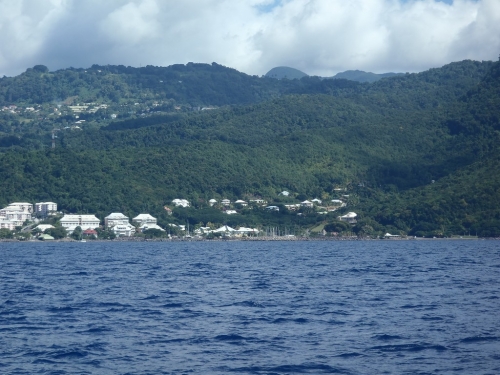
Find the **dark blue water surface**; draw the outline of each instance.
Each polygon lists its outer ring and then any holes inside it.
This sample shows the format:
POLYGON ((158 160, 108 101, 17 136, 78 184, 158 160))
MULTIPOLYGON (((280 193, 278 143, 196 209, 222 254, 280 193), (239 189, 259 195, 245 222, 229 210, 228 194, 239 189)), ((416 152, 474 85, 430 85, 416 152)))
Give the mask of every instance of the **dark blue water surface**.
POLYGON ((0 374, 227 374, 500 374, 500 243, 496 241, 457 241, 200 242, 161 242, 121 243, 110 242, 62 243, 0 243, 0 374))

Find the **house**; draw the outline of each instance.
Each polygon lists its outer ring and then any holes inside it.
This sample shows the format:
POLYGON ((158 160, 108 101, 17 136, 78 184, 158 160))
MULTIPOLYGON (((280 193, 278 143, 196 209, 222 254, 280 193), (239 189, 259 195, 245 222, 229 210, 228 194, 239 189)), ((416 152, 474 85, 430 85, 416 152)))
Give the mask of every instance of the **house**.
POLYGON ((172 199, 172 204, 178 207, 188 207, 190 206, 190 202, 188 200, 184 199, 174 199, 173 201, 172 199))
POLYGON ((172 215, 172 211, 168 206, 164 206, 164 208, 168 215, 172 215))
POLYGON ((300 204, 289 204, 284 206, 286 207, 286 208, 291 211, 296 211, 299 207, 300 209, 300 204))
POLYGON ((279 193, 279 195, 288 196, 291 194, 289 192, 285 190, 286 191, 281 191, 283 192, 279 193))
POLYGON ((229 199, 224 199, 221 201, 222 205, 227 206, 228 206, 232 203, 231 202, 229 199))
POLYGON ((38 239, 43 241, 50 240, 54 240, 54 237, 51 236, 47 234, 41 234, 38 238, 38 239))
POLYGON ((356 216, 357 218, 357 214, 353 212, 348 212, 346 215, 340 216, 337 217, 338 220, 343 221, 348 223, 353 224, 357 223, 356 216))
POLYGON ((316 204, 320 204, 318 205, 322 204, 322 200, 315 198, 316 199, 312 199, 312 202, 316 204))
POLYGON ((384 236, 385 239, 392 239, 401 238, 401 235, 395 235, 388 233, 387 232, 384 236))
POLYGON ((121 213, 112 213, 106 217, 105 218, 105 227, 108 229, 113 227, 117 225, 129 225, 129 218, 123 214, 121 213))
POLYGON ((211 232, 211 228, 209 227, 201 227, 194 230, 194 234, 199 235, 207 234, 207 233, 211 232))
POLYGON ((238 200, 233 203, 238 204, 244 207, 248 206, 248 203, 246 201, 242 200, 238 200))
POLYGON ((82 232, 83 236, 90 237, 94 236, 96 239, 98 236, 98 234, 96 230, 92 229, 86 229, 83 233, 82 232))
POLYGON ((116 236, 119 237, 129 237, 135 234, 135 227, 127 223, 128 224, 120 224, 114 225, 111 229, 116 236))
POLYGON ((210 199, 209 202, 210 207, 211 206, 215 206, 213 205, 217 204, 217 200, 215 199, 210 199))
POLYGON ((143 232, 149 229, 154 229, 162 231, 166 231, 165 230, 156 224, 150 223, 151 224, 144 223, 146 224, 142 224, 139 229, 140 229, 141 232, 143 232))
POLYGON ((311 202, 307 200, 304 201, 299 204, 303 207, 305 207, 312 208, 314 204, 311 202))
POLYGON ((156 225, 157 223, 157 219, 154 217, 148 214, 139 214, 139 215, 133 218, 132 221, 133 222, 137 223, 139 226, 148 225, 146 224, 152 225, 156 225))
POLYGON ((266 210, 273 211, 279 211, 279 207, 277 206, 268 206, 267 205, 266 210))
POLYGON ((48 213, 56 212, 57 210, 57 204, 53 202, 42 202, 38 203, 35 203, 35 215, 42 217, 46 217, 50 214, 48 213))
POLYGON ((245 235, 254 234, 256 234, 255 235, 259 233, 259 230, 254 228, 239 227, 236 231, 237 234, 245 235))
POLYGON ((223 226, 217 229, 212 231, 214 233, 232 233, 236 232, 236 229, 230 227, 226 225, 223 226))
POLYGON ((237 211, 235 210, 227 210, 223 212, 228 215, 237 214, 237 211))
POLYGON ((257 198, 255 199, 250 199, 249 201, 250 203, 259 204, 265 204, 268 202, 262 199, 257 199, 257 198))
POLYGON ((72 232, 75 228, 79 226, 82 230, 98 228, 100 224, 100 220, 94 215, 78 215, 66 214, 60 219, 61 226, 65 228, 68 232, 72 232))

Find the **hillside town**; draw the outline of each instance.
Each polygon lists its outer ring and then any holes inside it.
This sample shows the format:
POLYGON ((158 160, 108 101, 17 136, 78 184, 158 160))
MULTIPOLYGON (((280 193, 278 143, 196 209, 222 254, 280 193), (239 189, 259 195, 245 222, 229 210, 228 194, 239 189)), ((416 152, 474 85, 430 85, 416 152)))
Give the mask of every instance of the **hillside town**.
MULTIPOLYGON (((18 239, 27 239, 50 240, 68 238, 76 240, 130 238, 148 234, 153 237, 176 238, 204 238, 225 237, 230 238, 253 237, 261 235, 269 235, 264 228, 253 228, 242 226, 234 228, 224 224, 216 227, 211 223, 190 228, 190 225, 170 223, 165 227, 160 226, 157 219, 148 213, 141 213, 131 219, 127 216, 120 212, 114 212, 105 217, 103 223, 95 214, 73 214, 60 212, 56 202, 39 202, 34 204, 26 202, 13 202, 0 210, 0 233, 4 233, 0 238, 9 238, 5 233, 11 234, 18 233, 18 239)), ((255 198, 247 201, 240 199, 233 201, 226 199, 210 199, 208 203, 210 207, 219 209, 226 215, 239 215, 242 208, 257 207, 269 212, 280 212, 280 205, 268 204, 267 200, 255 198)), ((296 215, 302 215, 301 209, 309 209, 318 214, 326 214, 346 206, 346 202, 341 199, 333 199, 324 207, 322 200, 316 198, 298 203, 281 205, 281 209, 285 209, 291 213, 297 211, 296 215)), ((164 211, 171 216, 174 208, 190 208, 191 204, 190 200, 177 198, 172 200, 170 205, 164 205, 164 211)), ((356 224, 357 213, 349 212, 344 215, 337 216, 337 220, 351 225, 356 224)), ((287 198, 290 192, 284 191, 279 194, 287 198)), ((281 235, 293 236, 289 232, 281 235)), ((273 237, 276 232, 272 230, 273 237)))

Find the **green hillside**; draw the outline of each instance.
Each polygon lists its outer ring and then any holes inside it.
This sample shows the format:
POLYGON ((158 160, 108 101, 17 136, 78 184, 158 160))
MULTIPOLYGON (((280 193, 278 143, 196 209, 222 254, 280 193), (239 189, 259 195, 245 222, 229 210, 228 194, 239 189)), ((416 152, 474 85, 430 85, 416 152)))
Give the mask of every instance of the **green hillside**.
POLYGON ((267 77, 278 79, 300 79, 309 75, 297 69, 292 68, 288 67, 282 66, 281 67, 277 67, 273 68, 268 72, 264 75, 267 77))
POLYGON ((402 73, 385 73, 379 74, 357 70, 349 70, 347 71, 338 73, 331 78, 336 79, 346 79, 361 82, 368 82, 370 83, 375 82, 383 78, 387 78, 396 76, 402 73))
MULTIPOLYGON (((338 215, 351 211, 358 213, 358 224, 348 230, 367 235, 385 232, 432 236, 460 235, 467 233, 489 236, 500 236, 499 171, 500 63, 464 61, 417 74, 408 74, 364 84, 342 80, 321 80, 311 76, 287 82, 247 76, 250 83, 241 80, 231 84, 245 92, 259 89, 260 95, 233 105, 225 104, 217 109, 201 111, 167 110, 145 116, 132 116, 121 121, 88 122, 80 128, 57 131, 56 150, 51 150, 49 133, 26 128, 26 132, 7 132, 0 140, 0 207, 15 200, 32 201, 53 200, 65 211, 97 213, 100 218, 116 211, 131 215, 146 211, 158 216, 162 222, 214 222, 232 225, 286 225, 306 228, 335 222, 338 215), (207 206, 210 198, 247 199, 261 197, 283 208, 277 214, 256 208, 240 210, 238 215, 228 215, 207 206), (317 197, 327 202, 341 194, 346 195, 346 207, 325 215, 315 212, 288 212, 283 205, 317 197), (168 217, 162 208, 174 198, 188 198, 195 208, 174 210, 174 217, 168 217), (288 198, 278 195, 284 189, 292 192, 288 198)), ((218 65, 193 66, 192 87, 207 87, 211 69, 227 71, 218 65)), ((223 87, 217 86, 217 97, 230 98, 223 87)), ((197 95, 194 89, 183 97, 186 103, 197 95)), ((6 92, 12 88, 3 82, 6 92)), ((118 72, 116 80, 125 79, 118 72)))

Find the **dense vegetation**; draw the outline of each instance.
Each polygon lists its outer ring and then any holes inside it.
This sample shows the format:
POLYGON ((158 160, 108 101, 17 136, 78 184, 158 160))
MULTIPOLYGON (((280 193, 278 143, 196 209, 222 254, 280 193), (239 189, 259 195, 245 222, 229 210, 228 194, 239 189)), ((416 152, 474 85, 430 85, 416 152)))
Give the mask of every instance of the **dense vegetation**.
POLYGON ((417 74, 407 74, 368 83, 307 77, 297 80, 278 80, 249 76, 216 64, 189 64, 185 66, 133 68, 110 66, 48 72, 45 67, 38 66, 17 77, 0 79, 0 101, 3 105, 35 103, 43 104, 76 96, 82 100, 110 103, 142 102, 146 100, 168 100, 162 111, 144 116, 133 116, 121 121, 97 120, 79 130, 59 132, 55 150, 50 149, 49 131, 35 130, 35 121, 25 121, 13 131, 6 114, 0 121, 4 134, 0 139, 0 206, 16 200, 31 201, 53 200, 65 211, 96 213, 101 219, 111 212, 122 212, 130 216, 147 211, 159 217, 161 223, 175 222, 196 224, 211 222, 250 226, 257 225, 320 228, 334 232, 352 232, 369 235, 386 232, 428 236, 464 235, 500 236, 500 63, 464 61, 417 74), (347 207, 327 215, 304 211, 301 216, 283 209, 283 204, 317 197, 327 201, 338 198, 338 188, 348 189, 347 207), (258 208, 241 210, 239 215, 227 215, 207 205, 209 198, 232 198, 263 197, 281 206, 279 213, 258 208), (172 198, 189 198, 195 208, 176 209, 170 218, 163 208, 172 198), (347 211, 358 212, 358 224, 354 226, 336 222, 336 216, 347 211), (205 111, 180 110, 174 107, 213 106, 219 108, 205 111), (287 199, 277 194, 285 189, 293 193, 287 199))

